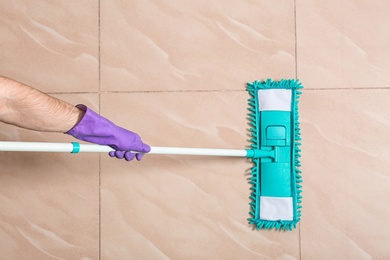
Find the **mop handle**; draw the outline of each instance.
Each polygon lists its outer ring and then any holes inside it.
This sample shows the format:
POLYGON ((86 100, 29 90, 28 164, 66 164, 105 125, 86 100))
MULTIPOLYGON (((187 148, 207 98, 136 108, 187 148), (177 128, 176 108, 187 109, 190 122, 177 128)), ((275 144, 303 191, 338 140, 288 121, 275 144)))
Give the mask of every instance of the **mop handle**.
MULTIPOLYGON (((30 152, 67 152, 71 153, 88 152, 107 152, 114 151, 114 149, 108 146, 93 144, 81 144, 77 142, 67 143, 60 143, 38 142, 20 142, 0 141, 0 151, 30 152)), ((201 148, 194 148, 172 147, 164 147, 153 146, 151 149, 150 154, 157 154, 180 155, 194 155, 217 156, 226 156, 243 157, 247 157, 248 150, 232 149, 223 149, 201 148)))

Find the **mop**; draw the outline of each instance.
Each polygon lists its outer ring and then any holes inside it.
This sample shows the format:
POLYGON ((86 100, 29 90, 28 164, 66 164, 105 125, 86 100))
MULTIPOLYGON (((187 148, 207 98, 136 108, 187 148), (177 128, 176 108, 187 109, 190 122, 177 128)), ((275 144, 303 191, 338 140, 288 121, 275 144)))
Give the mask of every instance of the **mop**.
POLYGON ((262 82, 256 81, 248 85, 248 90, 252 98, 249 101, 250 118, 251 124, 252 147, 254 151, 268 151, 270 156, 257 156, 251 157, 254 164, 250 181, 252 185, 251 203, 251 209, 249 223, 255 225, 257 229, 267 229, 271 228, 292 230, 300 220, 301 212, 301 190, 300 151, 300 128, 298 110, 298 104, 302 86, 298 80, 282 80, 277 82, 270 80, 262 82))
MULTIPOLYGON (((247 89, 250 95, 249 104, 250 131, 252 146, 248 149, 223 149, 201 148, 166 147, 151 146, 150 154, 193 155, 246 157, 251 159, 253 163, 250 180, 251 188, 250 216, 249 223, 258 229, 271 229, 292 230, 300 220, 301 187, 300 154, 300 132, 298 118, 298 100, 301 93, 299 89, 304 88, 298 80, 289 80, 273 81, 269 79, 261 82, 257 81, 247 84, 247 89)), ((67 143, 25 142, 13 142, 5 141, 0 143, 0 151, 39 152, 68 152, 76 154, 82 152, 110 152, 114 149, 108 146, 92 144, 81 144, 77 142, 67 143)))

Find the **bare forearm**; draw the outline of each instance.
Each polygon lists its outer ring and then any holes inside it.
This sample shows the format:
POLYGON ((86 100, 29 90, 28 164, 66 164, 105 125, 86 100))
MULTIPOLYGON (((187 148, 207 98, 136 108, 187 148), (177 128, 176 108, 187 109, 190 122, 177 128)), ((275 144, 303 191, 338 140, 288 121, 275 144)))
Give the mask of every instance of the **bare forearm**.
POLYGON ((43 93, 33 88, 4 77, 0 77, 0 121, 28 129, 40 131, 57 132, 66 132, 79 122, 84 113, 77 108, 63 101, 43 93))

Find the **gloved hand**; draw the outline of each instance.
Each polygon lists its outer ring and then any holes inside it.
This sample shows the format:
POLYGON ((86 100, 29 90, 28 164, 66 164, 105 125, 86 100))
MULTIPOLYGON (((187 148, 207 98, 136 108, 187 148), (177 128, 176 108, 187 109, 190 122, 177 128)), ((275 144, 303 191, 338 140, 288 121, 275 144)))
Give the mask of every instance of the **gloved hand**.
POLYGON ((85 114, 79 123, 66 133, 80 140, 102 145, 107 145, 116 150, 109 153, 110 157, 115 157, 119 159, 124 159, 129 162, 135 158, 139 161, 141 160, 144 154, 149 152, 150 148, 147 144, 143 143, 139 135, 116 125, 107 119, 96 113, 84 105, 80 104, 80 105, 75 106, 85 112, 85 114), (130 151, 139 152, 141 153, 133 153, 130 151))

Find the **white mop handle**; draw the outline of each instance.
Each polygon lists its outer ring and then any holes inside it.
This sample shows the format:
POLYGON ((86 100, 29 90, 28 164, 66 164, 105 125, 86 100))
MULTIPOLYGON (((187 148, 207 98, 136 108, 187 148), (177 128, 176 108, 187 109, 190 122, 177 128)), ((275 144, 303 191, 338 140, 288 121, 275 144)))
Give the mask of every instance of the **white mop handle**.
POLYGON ((195 155, 216 156, 227 156, 242 157, 246 157, 247 153, 247 151, 246 150, 234 149, 224 149, 202 148, 193 148, 173 147, 151 147, 151 149, 150 153, 153 154, 162 154, 183 155, 195 155))
MULTIPOLYGON (((71 153, 86 152, 109 152, 115 150, 108 146, 99 145, 93 144, 80 144, 76 142, 70 143, 60 143, 38 142, 20 142, 0 141, 0 151, 30 152, 67 152, 71 153)), ((152 146, 151 149, 150 154, 161 154, 184 155, 194 155, 217 156, 225 156, 246 157, 248 151, 237 149, 223 149, 201 148, 194 148, 172 147, 160 147, 152 146)))

